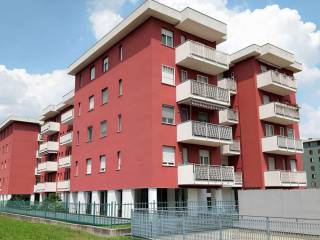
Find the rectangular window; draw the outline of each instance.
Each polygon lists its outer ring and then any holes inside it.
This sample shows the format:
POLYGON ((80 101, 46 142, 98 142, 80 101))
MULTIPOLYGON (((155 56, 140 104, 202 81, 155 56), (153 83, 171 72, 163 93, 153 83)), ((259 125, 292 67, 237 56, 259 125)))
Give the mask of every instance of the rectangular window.
POLYGON ((310 155, 313 155, 313 150, 310 149, 309 152, 310 155))
POLYGON ((294 130, 292 128, 288 128, 287 130, 288 138, 293 139, 294 139, 294 130))
POLYGON ((184 164, 188 164, 188 149, 187 148, 183 148, 182 150, 183 162, 184 164))
POLYGON ((188 79, 188 75, 187 71, 183 70, 181 70, 181 82, 187 81, 188 79))
POLYGON ((122 61, 123 59, 123 47, 121 44, 119 47, 119 60, 122 61))
POLYGON ((267 95, 263 95, 263 104, 267 104, 270 103, 270 97, 267 95))
POLYGON ((117 170, 120 170, 121 168, 121 162, 122 160, 121 151, 118 151, 117 154, 117 170))
POLYGON ((185 35, 181 35, 180 40, 180 41, 182 45, 185 41, 186 43, 186 36, 185 35))
POLYGON ((312 179, 316 179, 316 174, 312 174, 312 179))
POLYGON ((79 101, 78 106, 78 116, 82 115, 81 114, 81 103, 79 101))
POLYGON ((92 165, 92 163, 91 159, 87 159, 86 162, 86 174, 91 174, 92 168, 91 163, 92 165))
POLYGON ((103 60, 103 72, 104 72, 108 71, 109 67, 109 57, 105 57, 103 60))
POLYGON ((161 31, 162 44, 166 46, 173 47, 173 32, 162 28, 161 31))
POLYGON ((94 108, 94 96, 90 96, 89 99, 89 111, 93 110, 94 108))
POLYGON ((101 155, 100 158, 100 172, 105 172, 106 170, 106 156, 105 155, 101 155))
POLYGON ((208 83, 208 77, 201 75, 198 74, 197 77, 197 81, 204 83, 208 83))
POLYGON ((108 101, 109 95, 108 88, 104 88, 104 90, 103 88, 101 92, 102 98, 102 104, 106 104, 108 101))
POLYGON ((173 67, 169 67, 164 65, 162 65, 162 83, 168 84, 170 85, 174 85, 175 83, 175 76, 174 72, 175 72, 173 67))
POLYGON ((269 137, 274 136, 274 129, 273 125, 270 125, 266 124, 265 127, 265 133, 266 137, 269 137))
POLYGON ((95 67, 91 67, 90 70, 90 80, 94 80, 95 78, 95 67))
POLYGON ((122 130, 122 115, 120 114, 118 114, 117 121, 117 132, 121 132, 122 130))
POLYGON ((93 136, 93 127, 91 126, 87 128, 88 137, 87 135, 88 138, 87 141, 88 143, 92 142, 93 136))
POLYGON ((75 176, 78 176, 78 172, 79 174, 78 169, 79 171, 78 161, 76 161, 75 164, 75 176))
POLYGON ((174 108, 173 106, 163 105, 162 108, 162 123, 167 124, 174 124, 175 120, 174 122, 174 108))
POLYGON ((284 127, 280 127, 280 136, 285 136, 285 131, 284 127))
POLYGON ((198 121, 202 122, 206 122, 209 123, 209 113, 205 112, 203 112, 199 111, 198 114, 198 121))
POLYGON ((83 79, 81 73, 79 76, 79 87, 80 89, 83 85, 83 79))
POLYGON ((103 121, 101 122, 100 123, 100 135, 101 137, 105 137, 107 134, 107 121, 103 121))
POLYGON ((80 135, 79 131, 77 131, 76 136, 76 145, 79 145, 80 141, 80 135))
POLYGON ((165 166, 174 166, 175 164, 175 148, 173 147, 167 146, 163 146, 162 149, 162 164, 165 166))
POLYGON ((119 81, 119 96, 122 96, 123 94, 123 83, 121 78, 119 81))

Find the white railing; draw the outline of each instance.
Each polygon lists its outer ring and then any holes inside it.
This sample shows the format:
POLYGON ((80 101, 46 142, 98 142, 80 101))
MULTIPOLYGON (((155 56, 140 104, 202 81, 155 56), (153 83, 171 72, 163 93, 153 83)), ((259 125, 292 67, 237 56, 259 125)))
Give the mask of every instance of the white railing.
POLYGON ((58 181, 57 184, 57 191, 69 191, 70 189, 70 180, 66 180, 64 181, 58 181))
POLYGON ((65 123, 73 119, 74 115, 74 109, 71 109, 61 115, 61 123, 65 123))
POLYGON ((56 190, 56 182, 46 182, 42 183, 38 183, 35 185, 34 186, 34 192, 38 193, 41 192, 55 192, 56 190))
POLYGON ((59 132, 60 128, 60 124, 56 122, 48 122, 42 126, 41 127, 41 134, 43 134, 49 131, 52 132, 59 132))
POLYGON ((195 95, 197 95, 215 100, 221 101, 223 102, 230 103, 230 94, 228 90, 223 88, 218 87, 214 85, 201 82, 193 80, 187 80, 191 82, 191 93, 195 95))
POLYGON ((38 171, 41 172, 53 172, 57 171, 57 162, 51 161, 45 161, 47 162, 42 162, 38 164, 38 171))
POLYGON ((62 158, 61 157, 58 161, 58 164, 59 168, 68 167, 72 166, 71 165, 71 155, 67 156, 66 156, 62 158))
POLYGON ((58 142, 48 141, 49 142, 45 142, 41 144, 40 143, 39 150, 39 154, 48 153, 54 153, 58 151, 59 149, 59 147, 58 142))
POLYGON ((224 181, 230 182, 234 182, 234 168, 231 166, 211 165, 196 165, 195 163, 194 168, 194 177, 196 181, 205 181, 222 182, 226 182, 224 181))
POLYGON ((286 75, 287 74, 280 73, 276 71, 272 70, 270 70, 259 74, 259 76, 268 77, 270 77, 272 82, 273 82, 279 85, 290 88, 294 89, 298 88, 297 87, 296 79, 294 77, 286 75))
POLYGON ((238 120, 238 111, 231 109, 227 109, 225 110, 227 113, 227 119, 229 120, 238 122, 239 118, 238 120))
POLYGON ((303 141, 299 139, 294 139, 282 136, 276 136, 277 138, 277 144, 279 148, 286 149, 296 150, 303 151, 303 141))
POLYGON ((194 121, 190 121, 192 122, 192 135, 194 136, 208 138, 212 139, 227 140, 232 140, 232 128, 227 126, 220 125, 203 122, 194 121))
POLYGON ((188 44, 190 49, 190 54, 214 62, 224 65, 228 66, 229 64, 229 58, 228 54, 221 52, 213 48, 201 43, 190 40, 189 40, 182 44, 188 44))
POLYGON ((266 171, 264 175, 265 175, 265 185, 270 187, 283 186, 306 186, 307 182, 306 172, 304 171, 297 171, 277 170, 273 170, 271 171, 266 171))
POLYGON ((72 142, 72 132, 70 132, 60 137, 60 145, 62 145, 67 144, 72 142))
POLYGON ((235 186, 242 186, 243 185, 243 181, 242 172, 236 172, 234 173, 235 177, 235 186))
POLYGON ((292 106, 285 104, 277 102, 275 102, 274 105, 274 110, 277 115, 280 115, 285 117, 292 118, 299 120, 300 119, 299 112, 299 108, 294 106, 292 106))
POLYGON ((241 148, 240 147, 240 141, 238 140, 233 140, 232 144, 229 145, 229 150, 233 152, 240 152, 241 148))
POLYGON ((237 86, 236 81, 232 78, 223 78, 218 80, 218 86, 222 88, 228 89, 230 91, 236 92, 237 90, 237 86))

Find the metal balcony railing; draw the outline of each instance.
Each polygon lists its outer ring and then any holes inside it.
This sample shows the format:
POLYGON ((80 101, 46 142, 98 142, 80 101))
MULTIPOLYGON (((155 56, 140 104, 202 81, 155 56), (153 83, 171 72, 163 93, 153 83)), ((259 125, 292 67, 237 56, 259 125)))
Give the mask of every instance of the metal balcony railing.
POLYGON ((196 181, 205 181, 224 182, 234 182, 234 169, 232 166, 210 165, 194 165, 194 176, 196 181))
POLYGON ((298 120, 300 119, 299 112, 299 108, 294 106, 292 106, 285 104, 277 102, 274 103, 274 108, 275 114, 290 118, 298 119, 298 120))
POLYGON ((233 140, 232 144, 229 145, 229 150, 235 152, 240 152, 241 148, 240 150, 240 141, 238 140, 233 140))
POLYGON ((232 129, 231 127, 215 124, 208 123, 204 122, 192 121, 192 133, 194 136, 208 138, 212 139, 227 140, 232 140, 232 129))
POLYGON ((303 141, 299 139, 294 139, 282 136, 274 136, 277 137, 277 144, 279 148, 291 149, 296 150, 303 151, 303 141))

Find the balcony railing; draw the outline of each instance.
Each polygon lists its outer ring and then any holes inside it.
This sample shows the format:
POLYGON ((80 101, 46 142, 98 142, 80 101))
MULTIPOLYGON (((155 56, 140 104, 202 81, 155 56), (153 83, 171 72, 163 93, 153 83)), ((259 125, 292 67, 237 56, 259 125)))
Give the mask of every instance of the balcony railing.
POLYGON ((265 178, 265 186, 268 187, 291 187, 306 186, 307 183, 306 172, 302 171, 297 172, 291 171, 273 170, 275 171, 269 171, 265 172, 264 176, 265 178))
POLYGON ((219 146, 225 144, 230 144, 232 140, 232 129, 231 127, 203 122, 193 121, 188 121, 177 125, 177 138, 178 142, 183 142, 187 143, 204 145, 213 146, 219 146))
POLYGON ((303 141, 299 139, 294 139, 282 136, 272 136, 270 137, 266 137, 262 139, 262 146, 263 152, 278 154, 287 155, 292 155, 298 153, 303 153, 303 141))
POLYGON ((224 88, 229 90, 231 94, 236 94, 237 90, 237 86, 236 81, 232 78, 223 78, 218 80, 218 87, 224 88))
POLYGON ((222 146, 222 154, 228 156, 240 155, 241 148, 240 143, 240 141, 238 140, 233 140, 233 142, 231 144, 225 145, 222 146))
POLYGON ((45 161, 47 162, 42 162, 38 164, 38 171, 41 172, 56 172, 58 167, 57 162, 53 161, 45 161))
POLYGON ((295 92, 297 87, 296 79, 295 78, 282 73, 277 72, 272 70, 258 74, 257 78, 258 82, 258 88, 273 93, 281 95, 287 95, 291 92, 295 92))
MULTIPOLYGON (((233 166, 209 165, 188 164, 184 165, 178 166, 178 185, 214 185, 231 186, 235 186, 235 175, 233 166)), ((237 179, 238 183, 241 180, 237 179)))
POLYGON ((70 191, 70 180, 67 180, 63 181, 58 181, 57 184, 57 191, 70 191))
POLYGON ((260 119, 263 120, 275 123, 287 125, 299 122, 300 118, 299 113, 299 109, 298 107, 285 104, 277 102, 273 102, 261 106, 259 107, 260 119))
POLYGON ((40 143, 39 149, 39 153, 40 155, 53 153, 57 153, 59 149, 59 147, 58 142, 50 141, 46 142, 45 142, 41 144, 40 143))
POLYGON ((56 133, 60 131, 60 123, 56 122, 49 122, 45 123, 42 127, 41 125, 41 134, 45 134, 50 135, 56 133))
POLYGON ((198 42, 189 40, 176 48, 176 64, 189 68, 202 72, 213 75, 215 75, 225 71, 229 68, 230 59, 228 54, 219 51, 213 48, 198 42))
POLYGON ((73 122, 74 114, 74 109, 71 109, 61 115, 61 123, 64 124, 71 124, 73 122))
POLYGON ((220 124, 229 125, 238 124, 239 120, 238 113, 238 111, 231 109, 224 109, 219 111, 219 122, 220 124))
POLYGON ((42 142, 43 140, 43 138, 41 134, 37 134, 37 140, 38 142, 42 142))
POLYGON ((238 187, 242 187, 243 183, 243 181, 242 172, 237 172, 233 173, 235 174, 235 186, 238 187))
POLYGON ((58 162, 58 166, 59 168, 63 168, 70 167, 71 165, 71 155, 67 156, 64 157, 59 159, 58 162))
POLYGON ((72 132, 70 132, 66 134, 61 136, 60 139, 60 145, 72 145, 72 140, 73 136, 72 132))
POLYGON ((56 182, 45 182, 43 183, 38 183, 35 185, 34 186, 34 191, 35 193, 48 192, 56 192, 56 182))

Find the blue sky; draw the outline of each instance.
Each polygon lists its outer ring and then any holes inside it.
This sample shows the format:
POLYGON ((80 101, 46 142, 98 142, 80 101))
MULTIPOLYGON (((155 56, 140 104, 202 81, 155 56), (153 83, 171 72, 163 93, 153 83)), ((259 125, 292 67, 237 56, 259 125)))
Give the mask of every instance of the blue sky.
MULTIPOLYGON (((71 89, 73 84, 72 77, 66 75, 65 69, 99 39, 104 34, 125 17, 140 4, 142 0, 57 0, 53 1, 45 0, 2 0, 0 10, 0 85, 0 121, 12 114, 38 116, 41 108, 50 103, 57 103, 63 94, 71 89), (45 91, 49 88, 50 92, 45 91)), ((232 52, 252 43, 260 44, 270 42, 293 52, 304 65, 305 72, 297 76, 299 83, 298 99, 302 109, 302 130, 305 136, 320 135, 320 130, 316 121, 320 116, 319 100, 314 100, 320 97, 320 67, 320 34, 319 30, 320 22, 320 1, 282 0, 184 0, 158 0, 177 9, 189 6, 228 23, 228 41, 221 45, 223 51, 232 52)))

